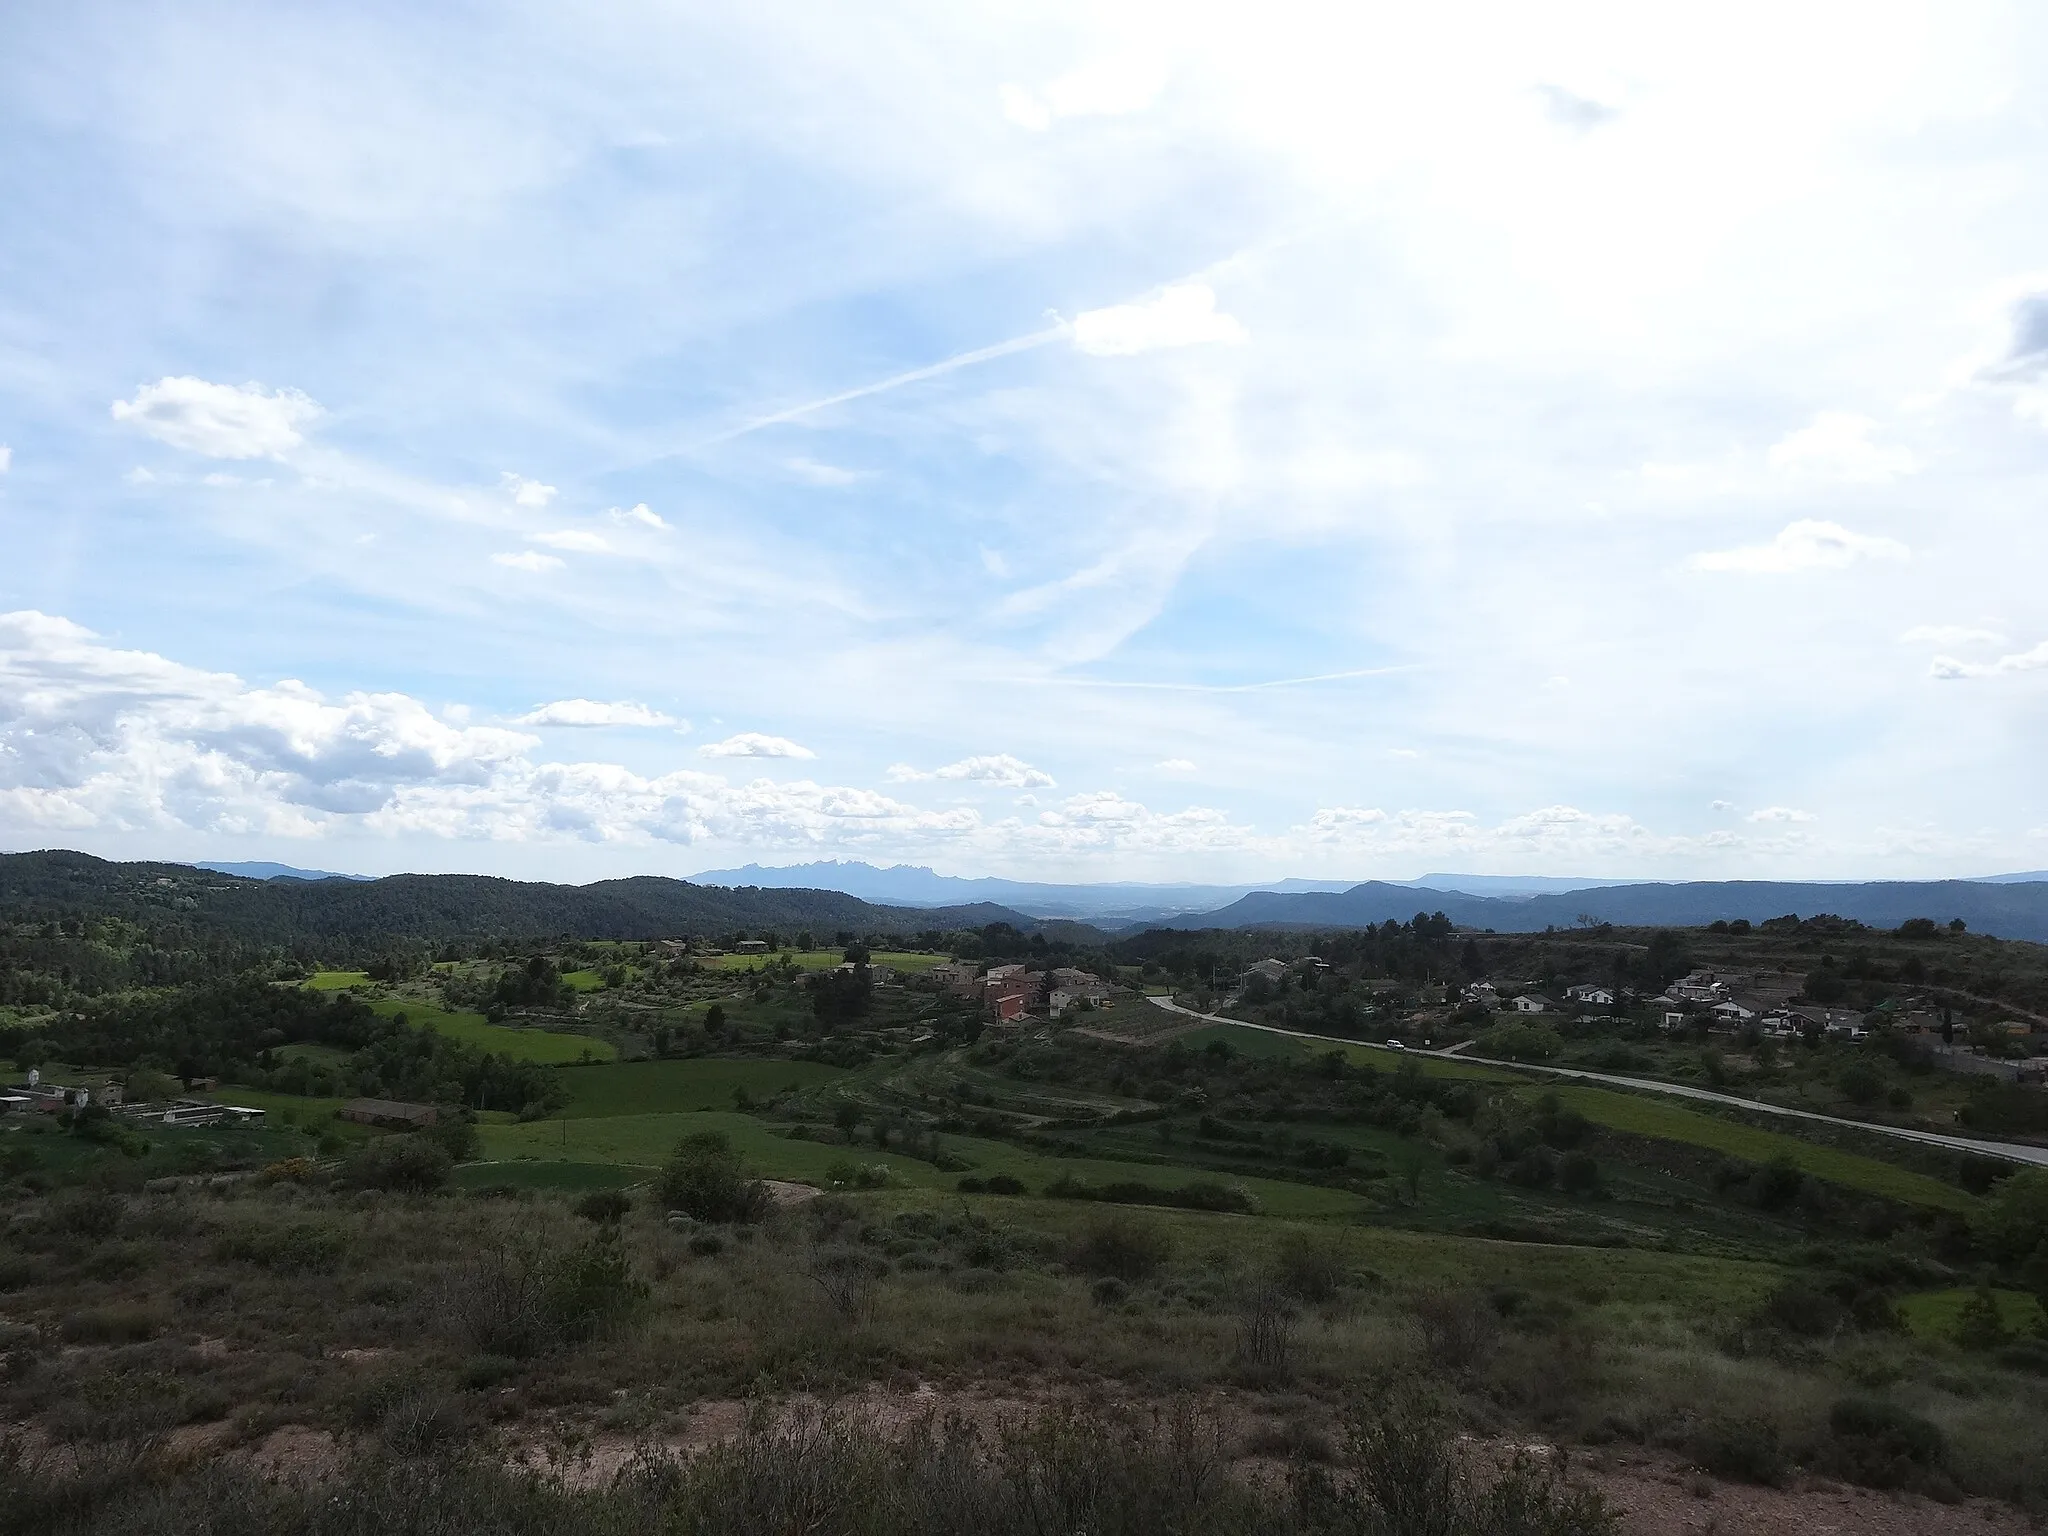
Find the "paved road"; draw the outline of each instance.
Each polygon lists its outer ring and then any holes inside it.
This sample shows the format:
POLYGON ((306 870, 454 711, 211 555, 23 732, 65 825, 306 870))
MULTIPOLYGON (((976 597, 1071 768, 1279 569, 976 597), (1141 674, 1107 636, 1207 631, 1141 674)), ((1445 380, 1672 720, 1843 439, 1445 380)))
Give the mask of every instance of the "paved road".
POLYGON ((1754 1112, 1874 1133, 1955 1151, 1968 1152, 2019 1163, 2048 1167, 2048 1147, 1980 1140, 1827 1115, 1685 1085, 1575 1069, 1545 1067, 1476 1057, 1459 1047, 1434 1051, 1415 1049, 1396 1051, 1369 1042, 1308 1034, 1191 1010, 1164 997, 1152 996, 1148 1001, 1168 1011, 1210 1023, 1230 1025, 1288 1037, 1340 1046, 1363 1046, 1396 1055, 1434 1056, 1517 1071, 1578 1080, 1732 1106, 1754 1112))

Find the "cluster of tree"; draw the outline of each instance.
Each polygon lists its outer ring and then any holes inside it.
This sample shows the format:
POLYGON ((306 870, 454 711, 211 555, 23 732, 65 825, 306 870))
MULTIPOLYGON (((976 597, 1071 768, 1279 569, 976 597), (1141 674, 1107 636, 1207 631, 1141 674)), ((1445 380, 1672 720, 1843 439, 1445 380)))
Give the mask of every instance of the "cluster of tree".
POLYGON ((159 1072, 182 1080, 215 1077, 286 1091, 370 1096, 512 1110, 559 1103, 563 1095, 555 1070, 486 1053, 435 1031, 411 1027, 401 1015, 386 1018, 348 994, 328 994, 244 979, 210 986, 128 997, 0 1035, 0 1051, 24 1063, 58 1060, 114 1070, 159 1072), (318 1045, 343 1054, 338 1064, 287 1059, 294 1045, 318 1045))
POLYGON ((546 955, 533 955, 521 962, 515 961, 487 969, 449 972, 442 978, 441 989, 447 1007, 480 1011, 493 1021, 511 1009, 542 1009, 565 1010, 573 1006, 575 993, 563 980, 558 964, 546 955))

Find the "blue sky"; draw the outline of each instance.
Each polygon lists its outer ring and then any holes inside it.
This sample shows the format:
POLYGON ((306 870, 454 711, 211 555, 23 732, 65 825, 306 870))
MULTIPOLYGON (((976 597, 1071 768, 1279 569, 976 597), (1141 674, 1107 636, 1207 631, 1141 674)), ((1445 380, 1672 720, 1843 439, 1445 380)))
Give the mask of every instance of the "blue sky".
POLYGON ((1914 877, 2048 866, 2044 449, 2048 449, 2048 140, 2039 112, 2048 36, 2028 8, 1993 4, 1724 6, 1681 19, 1641 5, 1467 6, 120 6, 83 3, 0 14, 0 846, 576 879, 835 857, 1059 879, 1413 875, 1427 870, 1688 877, 1914 877))

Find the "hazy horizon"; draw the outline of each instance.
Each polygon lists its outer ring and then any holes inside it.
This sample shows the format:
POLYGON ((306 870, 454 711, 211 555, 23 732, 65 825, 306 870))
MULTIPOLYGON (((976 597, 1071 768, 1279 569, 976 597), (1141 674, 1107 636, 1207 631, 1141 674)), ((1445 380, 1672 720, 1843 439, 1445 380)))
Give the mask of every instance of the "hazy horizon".
POLYGON ((1965 878, 2048 865, 2048 636, 2038 482, 2048 411, 2043 17, 1998 4, 1722 8, 1689 17, 1625 7, 942 8, 456 13, 221 4, 140 14, 91 1, 0 16, 0 540, 0 847, 571 880, 837 858, 1044 882, 1414 878, 1451 868, 1641 880, 1965 878))

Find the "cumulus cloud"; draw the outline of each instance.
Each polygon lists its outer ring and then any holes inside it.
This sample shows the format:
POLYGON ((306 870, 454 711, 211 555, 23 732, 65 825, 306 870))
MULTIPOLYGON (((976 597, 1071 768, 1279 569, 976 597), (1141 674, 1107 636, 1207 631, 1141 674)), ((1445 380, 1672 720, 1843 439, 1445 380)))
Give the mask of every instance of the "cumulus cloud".
POLYGON ((1872 484, 1884 483, 1917 471, 1921 463, 1910 451, 1875 441, 1876 423, 1869 418, 1852 412, 1822 411, 1807 426, 1786 436, 1769 450, 1768 459, 1774 470, 1805 479, 1872 484))
POLYGON ((1695 571, 1774 575, 1846 567, 1862 559, 1902 561, 1911 553, 1905 545, 1888 537, 1859 534, 1828 520, 1802 519, 1789 524, 1770 543, 1694 554, 1687 563, 1695 571))
POLYGON ((1150 108, 1166 82, 1166 70, 1159 60, 1142 56, 1118 55, 1091 60, 1060 76, 1036 92, 1011 82, 1000 87, 999 98, 1006 118, 1017 126, 1037 133, 1048 130, 1056 120, 1073 117, 1126 115, 1150 108))
POLYGON ((2048 667, 2048 640, 2026 651, 2006 655, 1986 663, 1970 663, 1945 655, 1936 657, 1930 669, 1931 675, 1941 680, 1957 680, 1998 676, 2040 670, 2048 667))
POLYGON ((1783 824, 1810 823, 1816 819, 1813 813, 1791 807, 1773 806, 1758 809, 1750 813, 1746 820, 1760 824, 1783 824))
POLYGON ((816 757, 814 751, 784 737, 748 732, 734 735, 718 742, 704 744, 698 749, 701 754, 710 757, 730 757, 808 759, 816 757))
POLYGON ((1996 645, 2004 643, 2006 637, 1997 632, 1981 628, 1953 625, 1918 625, 1902 633, 1898 639, 1905 644, 1923 643, 1953 646, 1975 644, 1996 645))
POLYGON ((170 446, 209 457, 229 459, 278 458, 304 443, 300 428, 322 414, 318 404, 303 393, 288 388, 272 391, 255 382, 239 386, 216 384, 191 376, 169 376, 139 387, 133 400, 115 400, 109 409, 114 420, 131 424, 147 435, 170 446))
POLYGON ((506 493, 517 506, 534 509, 545 509, 557 495, 556 487, 505 470, 501 475, 501 482, 506 493))
POLYGON ((1192 773, 1197 771, 1197 765, 1191 760, 1184 758, 1170 758, 1154 764, 1156 771, 1171 773, 1192 773))
POLYGON ((562 568, 564 563, 559 557, 533 550, 494 553, 491 557, 492 563, 504 567, 534 573, 541 573, 562 568))
POLYGON ((1055 781, 1052 776, 1008 754, 970 756, 934 770, 932 777, 940 780, 973 781, 1014 788, 1029 789, 1055 787, 1055 781))
POLYGON ((1168 286, 1147 300, 1082 312, 1072 323, 1072 337, 1078 350, 1093 356, 1125 356, 1210 342, 1243 343, 1249 335, 1239 320, 1218 311, 1216 295, 1206 283, 1186 282, 1168 286))
POLYGON ((688 728, 686 722, 636 702, 625 701, 603 702, 577 698, 545 703, 514 719, 512 723, 522 725, 590 728, 601 727, 623 727, 646 728, 665 727, 688 728))
POLYGON ((0 824, 30 836, 68 830, 130 831, 183 828, 225 835, 319 837, 343 828, 390 835, 516 841, 722 842, 778 846, 860 845, 882 836, 913 844, 959 837, 982 826, 972 809, 927 812, 869 790, 804 782, 732 784, 714 774, 684 771, 649 777, 612 763, 535 763, 533 734, 442 719, 407 695, 354 693, 333 700, 295 681, 253 688, 232 675, 199 671, 147 652, 120 650, 66 619, 26 611, 0 615, 0 824))
POLYGON ((1048 774, 1010 754, 972 756, 927 772, 901 762, 887 769, 887 778, 894 783, 936 780, 981 782, 1010 788, 1030 789, 1055 787, 1055 780, 1048 774))
POLYGON ((540 532, 530 535, 533 541, 553 548, 572 552, 601 553, 611 552, 612 546, 603 536, 592 531, 576 529, 565 529, 540 532))
POLYGON ((655 513, 644 503, 639 503, 628 509, 611 509, 609 515, 614 521, 622 523, 635 523, 658 530, 666 530, 669 526, 659 515, 655 513))
POLYGON ((1710 803, 1709 810, 1718 813, 1724 813, 1734 809, 1733 803, 1727 800, 1717 799, 1710 803))

